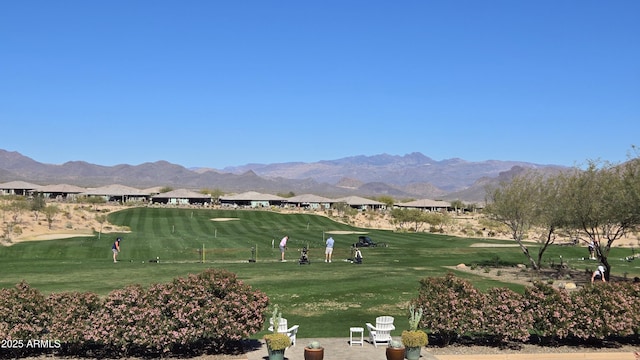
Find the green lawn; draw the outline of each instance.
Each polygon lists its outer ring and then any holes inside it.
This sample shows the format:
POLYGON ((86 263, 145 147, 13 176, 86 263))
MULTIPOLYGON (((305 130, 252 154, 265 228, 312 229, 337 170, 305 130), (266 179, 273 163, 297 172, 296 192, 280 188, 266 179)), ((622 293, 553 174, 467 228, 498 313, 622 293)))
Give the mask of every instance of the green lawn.
MULTIPOLYGON (((90 291, 103 295, 116 288, 135 283, 145 285, 166 281, 211 267, 224 268, 235 273, 247 283, 267 294, 271 302, 279 304, 290 324, 300 324, 300 337, 344 336, 349 327, 375 321, 375 317, 383 314, 396 316, 397 332, 407 327, 406 303, 417 294, 418 280, 428 276, 441 276, 451 271, 444 267, 460 264, 490 264, 498 261, 508 264, 526 263, 518 248, 482 248, 469 246, 479 240, 423 233, 414 234, 356 228, 333 221, 325 217, 306 214, 281 214, 269 211, 133 208, 110 214, 109 221, 114 224, 129 226, 131 233, 47 241, 22 243, 0 248, 0 287, 10 287, 23 279, 45 293, 67 291, 90 291), (356 265, 344 261, 350 254, 350 245, 357 240, 358 235, 332 235, 336 242, 333 264, 323 263, 325 232, 336 231, 365 231, 375 241, 388 243, 388 247, 363 248, 364 264, 356 265), (111 258, 111 244, 117 236, 123 237, 120 263, 114 264, 111 258), (286 263, 279 262, 278 242, 287 233, 290 237, 286 263), (309 246, 312 265, 297 265, 302 246, 309 246), (252 248, 257 248, 257 262, 251 264, 252 248), (235 218, 231 221, 212 221, 216 218, 235 218), (205 262, 201 263, 203 246, 205 250, 205 262), (157 257, 161 258, 159 263, 148 263, 157 257)), ((587 254, 585 248, 554 246, 548 250, 546 258, 557 263, 560 256, 574 267, 594 267, 593 263, 578 260, 587 254)), ((640 262, 626 262, 619 259, 631 254, 630 249, 614 249, 611 258, 614 274, 640 277, 640 262)), ((465 273, 457 273, 481 289, 505 285, 521 292, 522 286, 501 283, 465 273)))

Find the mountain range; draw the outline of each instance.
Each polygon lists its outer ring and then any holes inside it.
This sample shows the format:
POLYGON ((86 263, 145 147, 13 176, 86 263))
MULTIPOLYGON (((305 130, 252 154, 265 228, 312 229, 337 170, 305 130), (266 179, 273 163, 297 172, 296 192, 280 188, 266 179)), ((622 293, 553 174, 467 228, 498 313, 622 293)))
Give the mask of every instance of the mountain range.
POLYGON ((409 199, 424 198, 450 200, 478 203, 484 201, 485 186, 500 181, 526 169, 536 169, 546 171, 556 171, 564 167, 555 165, 543 165, 524 162, 491 160, 479 162, 471 162, 456 158, 437 161, 417 152, 401 156, 384 154, 369 156, 361 155, 339 159, 307 163, 297 162, 266 164, 249 164, 221 169, 201 168, 188 168, 162 160, 135 165, 102 166, 82 161, 70 161, 60 165, 42 163, 18 153, 0 149, 0 182, 21 180, 43 185, 63 183, 87 187, 121 184, 139 188, 159 186, 195 189, 218 189, 224 192, 256 191, 270 193, 291 193, 300 194, 309 193, 330 197, 353 195, 368 196, 388 195, 396 199, 409 199))

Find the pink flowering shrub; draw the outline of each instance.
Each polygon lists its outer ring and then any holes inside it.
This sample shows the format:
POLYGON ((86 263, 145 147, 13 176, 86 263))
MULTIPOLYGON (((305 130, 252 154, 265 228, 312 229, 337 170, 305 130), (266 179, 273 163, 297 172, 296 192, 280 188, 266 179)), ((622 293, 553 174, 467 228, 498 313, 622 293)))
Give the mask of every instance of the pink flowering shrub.
POLYGON ((636 282, 631 283, 616 283, 619 294, 625 298, 625 301, 629 303, 629 307, 630 309, 627 315, 632 321, 632 327, 635 335, 640 335, 640 283, 636 282))
MULTIPOLYGON (((61 354, 94 357, 142 356, 147 357, 160 357, 222 351, 229 346, 260 331, 268 304, 267 296, 238 280, 236 275, 227 271, 210 269, 196 275, 174 279, 171 283, 151 285, 148 290, 137 284, 113 291, 103 299, 92 293, 55 293, 45 298, 42 294, 25 283, 20 283, 11 289, 0 289, 0 340, 50 339, 60 346, 56 351, 61 354)), ((38 350, 19 349, 15 351, 3 349, 0 356, 18 357, 36 354, 38 350)))
POLYGON ((570 328, 572 335, 580 339, 596 339, 600 340, 612 336, 625 336, 632 335, 637 327, 637 322, 634 328, 634 316, 630 314, 637 308, 637 299, 632 299, 625 290, 622 284, 597 283, 593 286, 584 287, 571 295, 573 310, 576 315, 570 328))
POLYGON ((68 292, 66 293, 52 293, 46 300, 50 313, 50 322, 48 326, 49 334, 49 338, 59 340, 63 348, 62 351, 72 354, 75 354, 82 350, 85 344, 85 334, 89 333, 95 325, 91 321, 91 314, 99 310, 102 306, 102 302, 98 295, 91 293, 68 292))
POLYGON ((533 286, 525 288, 524 297, 526 304, 526 310, 533 318, 532 332, 542 338, 549 340, 557 340, 566 338, 569 335, 572 322, 576 315, 573 310, 571 298, 566 291, 557 289, 541 282, 535 282, 533 286))
POLYGON ((31 288, 26 282, 19 282, 14 288, 6 289, 0 289, 0 340, 6 341, 5 348, 0 349, 0 356, 5 357, 21 357, 27 355, 31 350, 26 349, 25 342, 31 339, 42 339, 46 337, 46 327, 49 320, 49 315, 44 297, 37 289, 31 288))
POLYGON ((421 280, 417 299, 411 301, 415 306, 423 308, 424 312, 420 325, 424 328, 430 329, 433 335, 440 336, 444 345, 448 345, 455 338, 460 335, 473 334, 482 331, 484 320, 484 295, 472 286, 470 282, 460 279, 449 273, 443 278, 425 278, 421 280))
POLYGON ((487 292, 484 313, 484 329, 488 335, 494 337, 501 343, 509 341, 520 341, 525 342, 530 338, 529 330, 533 325, 533 317, 531 313, 526 310, 526 302, 524 296, 513 291, 507 288, 492 288, 487 292))
POLYGON ((222 270, 209 269, 200 274, 176 279, 171 283, 153 285, 146 291, 139 286, 133 286, 111 292, 105 301, 101 310, 92 315, 91 322, 98 325, 85 337, 89 340, 121 355, 146 354, 193 353, 201 351, 205 348, 215 346, 220 347, 230 342, 240 340, 262 330, 263 316, 268 304, 268 297, 260 291, 252 291, 250 287, 238 280, 235 274, 222 270))
POLYGON ((32 288, 25 282, 19 282, 14 288, 8 289, 0 289, 0 339, 7 340, 38 339, 43 338, 49 319, 49 314, 44 296, 36 289, 32 288))
POLYGON ((109 352, 124 355, 144 351, 144 345, 153 334, 153 330, 157 328, 155 323, 158 319, 154 316, 160 309, 148 309, 145 303, 145 291, 140 285, 133 285, 125 288, 112 291, 104 300, 100 310, 91 314, 89 321, 95 325, 85 335, 85 340, 105 348, 109 352))

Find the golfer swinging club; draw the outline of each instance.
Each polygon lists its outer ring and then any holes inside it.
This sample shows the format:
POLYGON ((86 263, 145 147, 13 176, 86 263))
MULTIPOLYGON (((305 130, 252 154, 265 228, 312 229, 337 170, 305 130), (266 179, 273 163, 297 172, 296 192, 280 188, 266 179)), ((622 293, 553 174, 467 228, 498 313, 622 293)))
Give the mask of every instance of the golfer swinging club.
POLYGON ((117 255, 119 254, 120 250, 120 243, 121 239, 122 238, 118 237, 112 246, 113 258, 114 263, 118 262, 117 261, 117 255))

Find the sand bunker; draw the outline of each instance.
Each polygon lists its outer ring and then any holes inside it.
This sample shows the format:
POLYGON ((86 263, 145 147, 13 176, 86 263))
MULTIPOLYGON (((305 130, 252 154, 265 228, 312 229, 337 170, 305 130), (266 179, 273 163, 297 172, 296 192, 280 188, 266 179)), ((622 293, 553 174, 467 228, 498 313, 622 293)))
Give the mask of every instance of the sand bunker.
POLYGON ((472 247, 517 247, 520 245, 513 243, 515 244, 500 244, 482 243, 475 243, 469 246, 472 247))
POLYGON ((95 236, 91 231, 87 233, 60 233, 42 234, 30 236, 22 238, 15 239, 14 242, 33 241, 50 240, 63 239, 75 237, 80 237, 95 236))
POLYGON ((237 218, 213 218, 209 220, 219 222, 227 221, 240 220, 237 218))
POLYGON ((337 235, 352 234, 368 234, 368 232, 349 231, 337 230, 333 230, 335 231, 325 231, 325 234, 333 234, 337 235))

